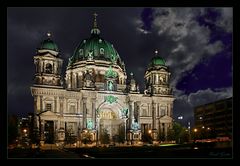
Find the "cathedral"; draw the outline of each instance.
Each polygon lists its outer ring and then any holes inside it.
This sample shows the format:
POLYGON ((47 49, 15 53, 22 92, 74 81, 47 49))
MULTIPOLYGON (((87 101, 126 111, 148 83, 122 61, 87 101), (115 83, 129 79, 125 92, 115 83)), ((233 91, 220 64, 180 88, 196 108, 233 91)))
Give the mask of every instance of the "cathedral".
POLYGON ((172 90, 170 86, 170 76, 169 67, 165 64, 165 60, 159 56, 156 50, 154 56, 146 67, 144 78, 145 82, 144 93, 140 92, 138 84, 134 77, 134 73, 130 73, 130 78, 127 78, 127 74, 124 63, 117 51, 112 44, 101 37, 100 30, 97 25, 96 15, 95 13, 90 37, 82 40, 76 48, 68 61, 64 78, 61 74, 63 61, 57 45, 51 38, 51 34, 48 33, 47 39, 41 42, 34 57, 35 70, 34 83, 31 88, 31 93, 34 99, 34 110, 35 124, 38 129, 41 143, 52 143, 63 142, 69 135, 76 138, 77 141, 81 141, 88 135, 93 143, 99 144, 103 143, 104 134, 108 135, 110 142, 121 135, 125 143, 129 143, 133 144, 142 140, 146 134, 154 140, 158 140, 160 134, 167 139, 168 132, 172 125, 173 99, 172 90))

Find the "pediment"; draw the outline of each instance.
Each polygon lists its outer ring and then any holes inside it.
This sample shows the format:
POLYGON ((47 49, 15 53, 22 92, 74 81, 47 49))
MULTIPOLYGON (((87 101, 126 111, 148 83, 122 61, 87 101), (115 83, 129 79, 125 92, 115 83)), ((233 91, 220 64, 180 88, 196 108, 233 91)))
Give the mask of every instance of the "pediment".
POLYGON ((166 115, 162 117, 161 116, 160 121, 172 121, 172 118, 166 115))
POLYGON ((54 114, 52 111, 48 111, 43 113, 39 116, 57 116, 55 112, 54 114))

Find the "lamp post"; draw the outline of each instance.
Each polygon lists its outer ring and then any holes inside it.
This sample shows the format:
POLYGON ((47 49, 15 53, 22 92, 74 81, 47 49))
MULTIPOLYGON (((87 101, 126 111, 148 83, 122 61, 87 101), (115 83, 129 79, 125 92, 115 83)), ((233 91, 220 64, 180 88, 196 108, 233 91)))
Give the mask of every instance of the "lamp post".
POLYGON ((188 129, 189 139, 189 143, 191 140, 191 129, 190 122, 188 122, 188 129))
POLYGON ((194 144, 196 140, 197 131, 198 131, 196 127, 194 130, 194 144))

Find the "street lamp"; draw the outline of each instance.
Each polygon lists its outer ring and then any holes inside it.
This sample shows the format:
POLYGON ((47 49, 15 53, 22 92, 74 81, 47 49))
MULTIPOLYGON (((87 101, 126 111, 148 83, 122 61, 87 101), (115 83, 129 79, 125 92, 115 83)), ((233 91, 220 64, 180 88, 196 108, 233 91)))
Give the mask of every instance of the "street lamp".
POLYGON ((151 134, 152 132, 152 130, 148 130, 148 133, 151 134))

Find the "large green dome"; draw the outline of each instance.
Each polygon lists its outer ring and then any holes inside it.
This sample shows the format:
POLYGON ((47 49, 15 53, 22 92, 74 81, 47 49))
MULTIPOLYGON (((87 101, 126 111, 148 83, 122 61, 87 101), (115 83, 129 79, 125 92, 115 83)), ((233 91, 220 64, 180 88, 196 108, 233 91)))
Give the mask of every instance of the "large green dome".
POLYGON ((108 42, 99 36, 99 31, 98 33, 94 33, 93 30, 90 38, 84 40, 80 42, 80 43, 76 48, 74 52, 72 57, 69 60, 69 65, 73 64, 79 61, 90 60, 88 59, 97 60, 102 60, 111 62, 116 63, 121 66, 121 60, 118 53, 117 52, 111 43, 108 42))
POLYGON ((40 48, 41 49, 51 50, 56 51, 58 52, 58 50, 59 52, 58 47, 55 42, 54 42, 49 38, 45 40, 41 43, 40 48))

